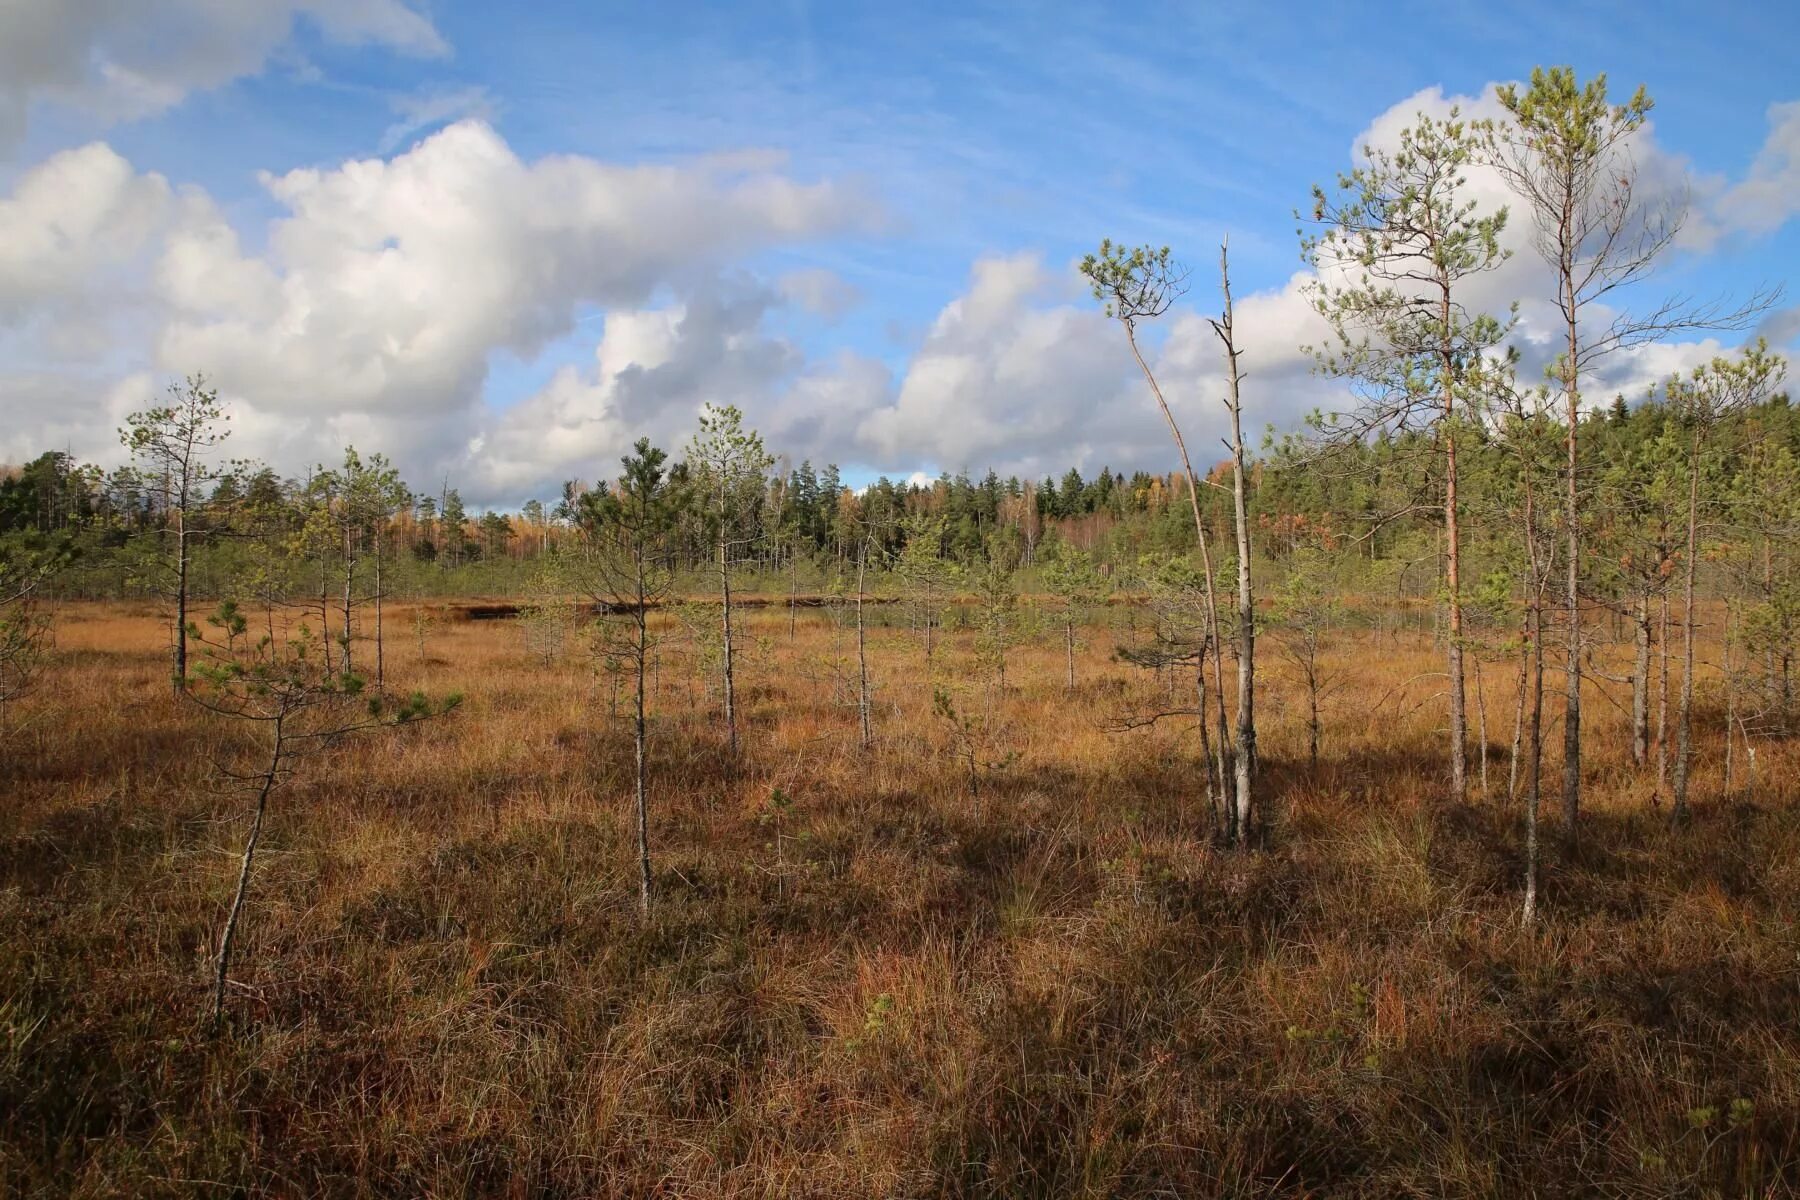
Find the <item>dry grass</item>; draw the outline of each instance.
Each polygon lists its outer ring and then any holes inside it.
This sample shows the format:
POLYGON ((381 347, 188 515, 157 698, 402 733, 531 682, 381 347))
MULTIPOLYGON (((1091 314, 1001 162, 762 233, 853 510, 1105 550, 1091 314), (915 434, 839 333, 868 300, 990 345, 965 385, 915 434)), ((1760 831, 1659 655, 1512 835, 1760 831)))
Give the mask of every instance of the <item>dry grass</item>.
MULTIPOLYGON (((629 731, 608 719, 608 687, 577 652, 547 671, 529 659, 511 622, 444 624, 421 659, 398 613, 388 655, 397 683, 470 697, 451 720, 351 744, 315 761, 278 797, 249 911, 231 1033, 214 1037, 203 1019, 206 958, 233 880, 244 802, 219 788, 211 762, 245 752, 244 735, 166 697, 157 621, 143 610, 67 609, 48 687, 12 713, 0 811, 0 1194, 169 1195, 1191 1196, 1788 1195, 1800 1187, 1800 834, 1791 746, 1761 746, 1759 793, 1721 802, 1720 745, 1704 742, 1696 824, 1670 832, 1627 767, 1621 719, 1595 691, 1586 840, 1578 856, 1550 855, 1541 928, 1517 926, 1522 816, 1503 799, 1510 677, 1487 671, 1498 797, 1453 808, 1432 803, 1441 756, 1431 707, 1376 699, 1437 662, 1425 638, 1365 634, 1337 651, 1352 684, 1329 715, 1324 763, 1308 770, 1294 681, 1272 664, 1263 741, 1275 811, 1267 849, 1239 857, 1207 843, 1190 729, 1105 733, 1100 718, 1158 685, 1109 661, 1108 635, 1095 631, 1078 696, 1063 696, 1060 640, 1018 653, 995 713, 994 758, 1018 752, 973 795, 930 712, 931 677, 904 628, 874 630, 878 745, 864 753, 838 680, 853 643, 826 613, 752 615, 744 762, 727 770, 710 694, 678 649, 658 671, 653 828, 660 893, 651 921, 636 918, 628 831, 629 731), (779 827, 759 818, 775 785, 795 800, 779 827)), ((980 713, 968 634, 955 634, 933 669, 980 713)))

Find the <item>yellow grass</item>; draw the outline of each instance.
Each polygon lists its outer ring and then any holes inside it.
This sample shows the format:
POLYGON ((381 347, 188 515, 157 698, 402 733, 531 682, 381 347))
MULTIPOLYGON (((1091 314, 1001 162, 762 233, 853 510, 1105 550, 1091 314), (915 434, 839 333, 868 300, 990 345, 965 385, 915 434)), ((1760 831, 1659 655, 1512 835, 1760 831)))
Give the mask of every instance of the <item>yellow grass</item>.
POLYGON ((404 606, 388 610, 390 684, 469 697, 450 719, 345 744, 308 762, 277 795, 246 918, 228 1033, 204 1021, 207 960, 234 881, 246 806, 214 769, 246 762, 252 735, 168 697, 162 623, 148 608, 68 606, 43 688, 7 713, 0 840, 0 1193, 740 1196, 1129 1195, 1783 1195, 1800 1185, 1799 826, 1790 743, 1759 744, 1757 790, 1724 797, 1718 713, 1704 708, 1696 823, 1670 831, 1629 759, 1618 688, 1592 686, 1584 846, 1561 852, 1548 797, 1543 925, 1519 929, 1522 813, 1504 797, 1513 676, 1489 665, 1490 795, 1442 804, 1441 706, 1428 701, 1439 659, 1424 633, 1343 635, 1331 655, 1347 685, 1327 710, 1322 765, 1306 766, 1303 697, 1269 641, 1261 727, 1269 822, 1263 849, 1235 854, 1211 843, 1192 721, 1115 734, 1107 718, 1161 699, 1164 684, 1111 658, 1113 631, 1086 630, 1077 694, 1064 695, 1061 632, 1013 655, 1007 694, 991 698, 967 632, 951 633, 928 668, 900 609, 871 610, 876 745, 858 747, 853 632, 830 610, 748 612, 742 762, 726 762, 716 696, 684 640, 665 646, 652 702, 652 840, 659 896, 647 923, 635 914, 629 727, 577 639, 551 668, 529 658, 514 621, 441 621, 420 657, 404 606), (930 706, 937 685, 990 728, 977 795, 930 706), (763 819, 773 787, 794 799, 780 824, 763 819))

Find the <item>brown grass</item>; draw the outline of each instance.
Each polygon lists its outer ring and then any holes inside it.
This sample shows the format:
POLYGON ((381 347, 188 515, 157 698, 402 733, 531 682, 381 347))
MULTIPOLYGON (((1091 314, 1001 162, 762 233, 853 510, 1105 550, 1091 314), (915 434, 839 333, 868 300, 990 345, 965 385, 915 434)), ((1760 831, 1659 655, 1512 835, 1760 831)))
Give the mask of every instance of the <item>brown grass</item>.
MULTIPOLYGON (((233 883, 245 803, 213 771, 247 750, 246 734, 166 697, 159 623, 143 609, 67 608, 47 686, 9 714, 0 824, 0 1194, 158 1195, 1055 1196, 1778 1196, 1800 1189, 1800 838, 1790 745, 1759 746, 1759 791, 1722 801, 1721 744, 1703 741, 1696 824, 1669 831, 1628 763, 1618 710, 1594 692, 1586 842, 1575 857, 1550 852, 1540 928, 1518 928, 1522 815, 1503 798, 1511 677, 1487 670, 1496 796, 1458 807, 1433 803, 1442 767, 1435 706, 1379 697, 1438 662, 1425 637, 1362 634, 1336 651, 1352 683, 1329 712, 1323 764, 1305 767, 1302 703, 1290 674, 1271 663, 1262 740, 1274 809, 1267 849, 1245 856, 1214 849, 1205 835, 1196 740, 1187 726, 1112 735, 1100 720, 1157 683, 1109 660, 1109 635, 1094 631, 1078 696, 1064 697, 1060 639, 1018 654, 996 712, 993 754, 1018 753, 973 795, 930 711, 931 677, 904 627, 874 630, 878 746, 863 754, 834 666, 854 645, 827 613, 750 615, 744 762, 728 770, 711 694, 680 646, 664 656, 655 706, 653 832, 660 892, 650 921, 637 919, 629 838, 629 729, 607 718, 607 687, 578 652, 548 671, 530 660, 512 622, 448 623, 432 632, 423 663, 398 612, 387 654, 398 684, 469 694, 453 718, 322 755, 277 797, 248 915, 229 1034, 214 1036, 203 1018, 207 957, 233 883), (758 818, 774 785, 795 799, 780 827, 758 818)), ((984 711, 967 634, 954 634, 933 669, 969 712, 984 711)))

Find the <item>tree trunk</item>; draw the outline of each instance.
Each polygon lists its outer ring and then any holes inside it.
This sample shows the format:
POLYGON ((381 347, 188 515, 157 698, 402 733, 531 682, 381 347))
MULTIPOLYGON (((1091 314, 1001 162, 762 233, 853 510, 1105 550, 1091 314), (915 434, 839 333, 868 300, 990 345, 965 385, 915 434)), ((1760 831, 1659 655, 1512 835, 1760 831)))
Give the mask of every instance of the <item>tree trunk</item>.
POLYGON ((1696 433, 1691 451, 1689 493, 1683 587, 1683 670, 1677 710, 1676 751, 1674 767, 1674 796, 1672 817, 1677 823, 1684 822, 1689 815, 1688 800, 1692 753, 1692 710, 1694 675, 1695 614, 1694 609, 1697 539, 1700 440, 1696 433))
POLYGON ((720 513, 721 531, 717 549, 721 602, 722 642, 722 668, 724 699, 724 716, 727 729, 729 754, 735 759, 739 750, 736 717, 732 617, 732 598, 727 543, 723 530, 724 506, 722 500, 720 513))
POLYGON ((261 779, 250 828, 242 855, 239 879, 220 940, 215 965, 212 1005, 212 1019, 216 1023, 222 1019, 224 998, 233 943, 247 894, 255 851, 259 841, 269 796, 278 778, 279 768, 285 747, 282 724, 278 717, 274 726, 274 738, 268 765, 261 779))
POLYGON ((1444 555, 1447 625, 1447 658, 1450 718, 1451 798, 1460 803, 1466 796, 1467 756, 1467 724, 1463 642, 1463 617, 1460 595, 1461 556, 1458 493, 1458 464, 1455 422, 1455 382, 1458 368, 1450 337, 1452 325, 1450 280, 1440 276, 1439 321, 1443 338, 1441 352, 1445 480, 1444 503, 1444 555))
POLYGON ((1633 616, 1634 624, 1635 657, 1633 674, 1632 719, 1632 759, 1634 766, 1641 768, 1647 764, 1649 751, 1649 680, 1651 665, 1651 620, 1647 592, 1642 592, 1636 598, 1633 616))
MULTIPOLYGON (((1219 637, 1213 567, 1198 498, 1198 483, 1182 435, 1164 396, 1135 339, 1135 332, 1130 323, 1126 323, 1128 341, 1134 356, 1147 380, 1169 427, 1183 466, 1203 569, 1205 613, 1208 646, 1212 654, 1217 728, 1217 743, 1212 752, 1216 774, 1221 792, 1227 786, 1229 745, 1224 713, 1222 645, 1219 637)), ((1228 837, 1235 837, 1235 828, 1228 829, 1228 837)), ((1227 812, 1235 812, 1235 806, 1227 805, 1227 812)))
POLYGON ((856 612, 859 683, 859 706, 860 746, 866 750, 871 742, 871 720, 866 648, 866 636, 864 612, 864 582, 866 566, 867 546, 865 541, 858 563, 856 612))
POLYGON ((1488 795, 1488 736, 1482 661, 1478 654, 1475 658, 1474 672, 1477 698, 1479 772, 1481 794, 1485 802, 1488 795))
POLYGON ((186 522, 186 502, 177 508, 177 569, 175 633, 173 648, 173 666, 172 689, 178 696, 186 691, 188 662, 187 643, 190 555, 186 522))
POLYGON ((345 537, 345 557, 342 599, 342 642, 341 665, 345 675, 352 673, 352 630, 353 584, 355 561, 353 550, 353 535, 347 527, 345 537))
POLYGON ((385 686, 384 665, 382 573, 382 532, 378 524, 373 539, 375 657, 376 665, 376 686, 378 690, 385 686))
POLYGON ((1517 684, 1515 698, 1515 716, 1509 763, 1508 803, 1516 800, 1523 738, 1526 703, 1530 673, 1531 631, 1529 608, 1522 621, 1517 684))
POLYGON ((1529 564, 1527 607, 1527 636, 1530 646, 1531 672, 1531 696, 1528 722, 1526 876, 1522 919, 1527 926, 1536 919, 1539 884, 1540 849, 1539 820, 1541 796, 1543 682, 1543 644, 1542 590, 1536 551, 1535 511, 1530 486, 1527 480, 1525 499, 1525 532, 1529 564))
POLYGON ((652 874, 647 825, 647 759, 646 678, 648 663, 648 616, 645 604, 645 566, 641 549, 637 556, 637 599, 636 612, 634 748, 635 752, 635 812, 640 891, 640 913, 648 917, 652 892, 652 874))
POLYGON ((327 676, 333 673, 333 658, 329 628, 329 612, 330 608, 327 554, 321 549, 319 568, 319 607, 321 619, 321 643, 322 663, 327 676))
POLYGON ((1670 606, 1666 585, 1660 596, 1659 628, 1657 638, 1659 669, 1656 739, 1657 772, 1655 798, 1658 805, 1667 793, 1669 758, 1668 733, 1670 668, 1668 640, 1670 606))
POLYGON ((1579 590, 1580 566, 1578 452, 1579 417, 1577 300, 1572 270, 1565 269, 1567 338, 1564 379, 1567 402, 1566 477, 1566 594, 1567 648, 1563 783, 1564 832, 1571 849, 1577 844, 1580 798, 1581 772, 1581 616, 1579 590))
POLYGON ((1214 327, 1224 345, 1228 369, 1227 403, 1232 429, 1234 521, 1237 551, 1238 651, 1238 689, 1236 719, 1235 796, 1239 840, 1246 845, 1251 837, 1255 808, 1255 776, 1257 764, 1257 744, 1255 722, 1255 608, 1251 572, 1251 544, 1247 511, 1245 450, 1241 426, 1241 378, 1234 338, 1233 310, 1226 245, 1221 246, 1222 321, 1214 327))

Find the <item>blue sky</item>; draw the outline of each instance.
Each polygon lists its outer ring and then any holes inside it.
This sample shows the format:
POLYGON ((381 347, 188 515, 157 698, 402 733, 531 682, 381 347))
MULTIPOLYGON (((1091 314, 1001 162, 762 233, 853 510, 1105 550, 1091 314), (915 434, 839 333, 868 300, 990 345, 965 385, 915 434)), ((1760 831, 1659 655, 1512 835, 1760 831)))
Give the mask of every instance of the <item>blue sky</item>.
MULTIPOLYGON (((740 313, 684 374, 662 361, 689 333, 676 329, 639 374, 662 374, 648 431, 677 440, 699 402, 720 396, 792 435, 791 454, 839 459, 858 477, 876 472, 1168 465, 1120 344, 1070 349, 1098 332, 1067 265, 1102 236, 1170 244, 1193 262, 1208 262, 1229 235, 1239 295, 1265 294, 1271 329, 1295 307, 1279 301, 1300 268, 1293 210, 1349 163, 1353 145, 1388 110, 1422 95, 1474 96, 1547 60, 1609 75, 1619 93, 1643 81, 1657 99, 1650 154, 1689 169, 1701 209, 1760 171, 1774 176, 1756 213, 1669 257, 1657 286, 1710 296, 1782 281, 1800 257, 1800 233, 1781 181, 1800 178, 1800 119, 1771 133, 1771 107, 1800 100, 1793 58, 1800 8, 1779 5, 1573 4, 1193 5, 882 5, 740 4, 716 7, 555 2, 506 7, 449 0, 199 0, 72 6, 28 0, 17 20, 54 28, 69 69, 11 87, 20 130, 0 160, 0 196, 69 149, 102 141, 139 176, 161 176, 173 197, 198 192, 238 238, 238 256, 311 281, 304 317, 318 321, 320 296, 343 295, 358 271, 299 263, 271 234, 296 212, 262 177, 402 156, 455 122, 483 121, 521 164, 567 155, 614 165, 687 165, 709 156, 772 152, 734 170, 752 181, 835 188, 839 214, 799 231, 772 217, 724 249, 682 258, 678 245, 632 295, 571 287, 556 297, 560 315, 485 346, 440 402, 262 402, 254 354, 231 351, 225 386, 252 413, 246 439, 275 457, 328 454, 332 441, 386 434, 409 468, 466 474, 475 494, 509 504, 575 470, 603 471, 620 425, 578 433, 583 403, 637 413, 593 362, 602 335, 628 329, 617 311, 685 313, 704 300, 735 296, 740 313), (267 10, 246 29, 218 32, 231 78, 179 61, 181 31, 227 8, 267 10), (992 315, 946 336, 945 307, 977 293, 976 263, 1012 264, 990 273, 992 315), (569 439, 534 466, 527 431, 502 429, 509 411, 560 424, 569 439), (831 285, 826 303, 749 302, 800 273, 831 285), (1030 393, 1065 377, 1081 383, 1045 420, 1030 393), (156 86, 150 101, 114 86, 118 62, 156 86), (501 445, 517 462, 493 469, 501 445), (955 394, 929 391, 950 374, 955 394)), ((67 360, 42 349, 46 324, 67 319, 18 283, 9 340, 0 341, 0 407, 39 408, 64 379, 109 395, 99 419, 170 374, 224 365, 179 362, 152 283, 140 305, 105 318, 118 339, 67 360)), ((1270 354, 1264 416, 1281 426, 1319 397, 1290 359, 1270 354)), ((3 449, 32 434, 82 441, 66 422, 25 423, 3 449)), ((165 251, 155 230, 120 253, 150 263, 165 251)), ((434 296, 400 288, 424 312, 406 330, 428 326, 434 296)), ((1193 420, 1215 421, 1196 374, 1193 420)), ((117 262, 100 271, 99 292, 119 294, 117 262)), ((488 326, 477 314, 453 327, 477 339, 488 326)), ((632 344, 620 333, 611 362, 627 362, 632 344)), ((387 239, 411 256, 404 228, 387 239)), ((496 230, 496 254, 516 241, 496 230)))

